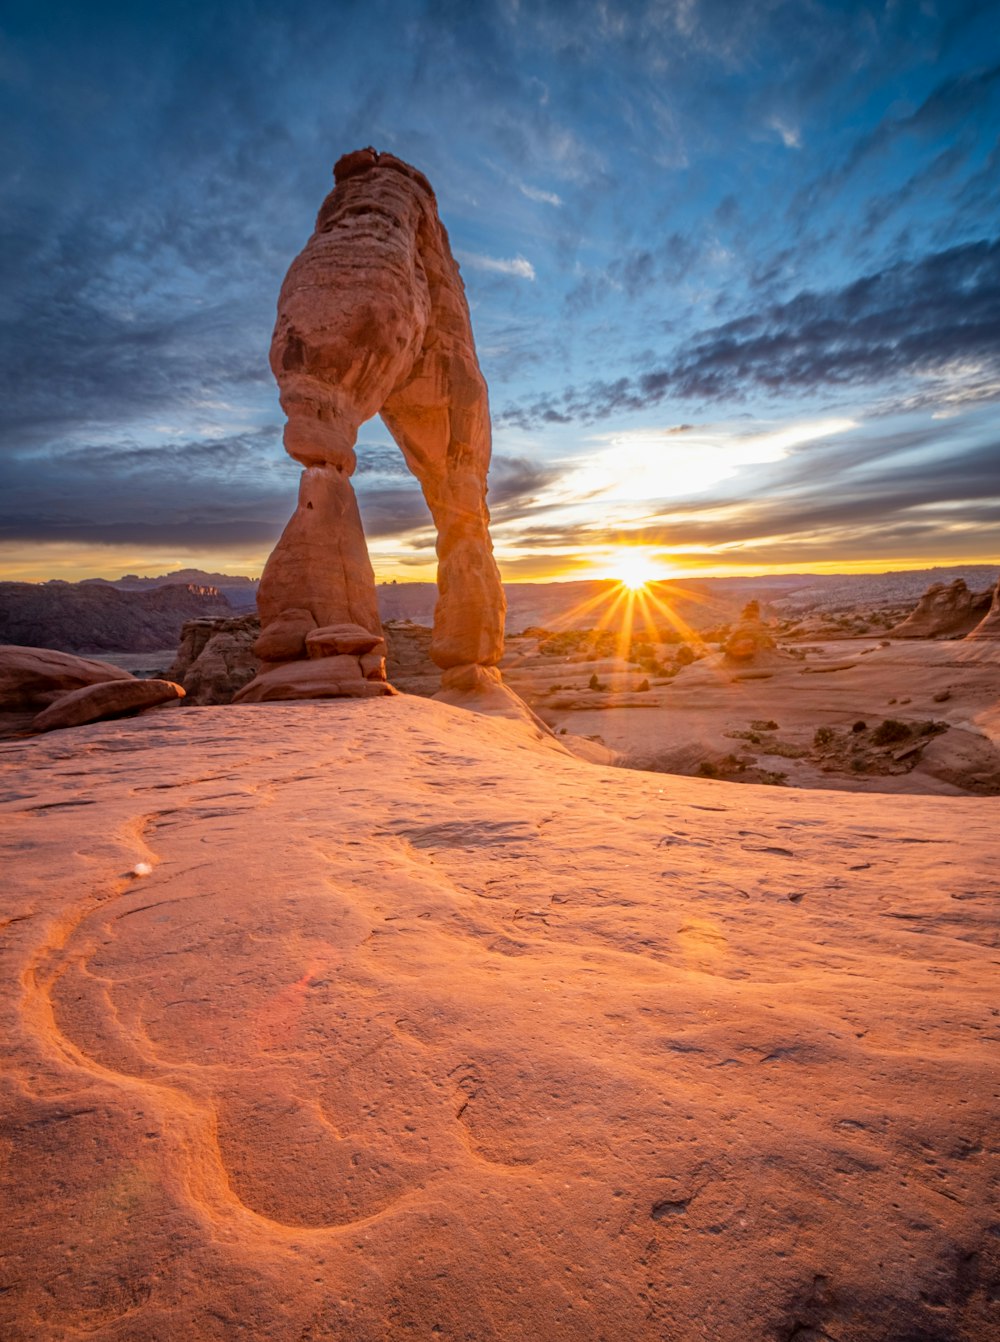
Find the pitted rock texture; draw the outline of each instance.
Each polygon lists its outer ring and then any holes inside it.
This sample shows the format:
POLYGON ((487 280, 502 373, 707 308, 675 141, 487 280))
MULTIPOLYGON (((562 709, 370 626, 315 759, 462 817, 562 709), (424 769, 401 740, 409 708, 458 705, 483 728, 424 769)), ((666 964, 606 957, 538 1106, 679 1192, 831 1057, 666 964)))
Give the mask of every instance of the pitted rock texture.
POLYGON ((174 662, 167 674, 169 679, 181 683, 191 704, 209 704, 230 703, 237 692, 253 679, 260 667, 260 660, 255 651, 255 641, 260 632, 259 620, 254 614, 231 618, 204 618, 188 622, 182 628, 180 645, 174 662))
POLYGON ((350 477, 356 465, 354 448, 360 424, 380 413, 422 488, 438 533, 438 595, 431 654, 438 667, 493 666, 502 656, 505 601, 489 537, 485 487, 492 440, 486 385, 478 365, 463 284, 427 178, 392 155, 366 149, 344 156, 335 167, 336 186, 319 211, 315 232, 290 269, 281 290, 270 358, 287 418, 284 440, 287 452, 304 466, 298 506, 265 568, 257 599, 263 627, 258 654, 290 661, 303 659, 297 641, 315 627, 352 623, 381 638, 373 575, 350 477))
POLYGON ((888 632, 891 638, 959 638, 967 636, 980 624, 990 607, 991 591, 976 593, 971 591, 964 580, 960 578, 949 584, 937 583, 931 585, 922 597, 913 612, 903 621, 888 632))

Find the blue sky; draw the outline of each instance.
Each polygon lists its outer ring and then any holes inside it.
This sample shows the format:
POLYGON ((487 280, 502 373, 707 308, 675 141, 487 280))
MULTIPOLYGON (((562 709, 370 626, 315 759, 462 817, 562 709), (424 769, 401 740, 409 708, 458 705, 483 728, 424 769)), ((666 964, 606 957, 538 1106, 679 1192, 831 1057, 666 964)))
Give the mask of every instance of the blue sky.
MULTIPOLYGON (((195 565, 234 572, 257 572, 293 507, 298 470, 280 448, 281 416, 266 359, 280 279, 308 236, 340 153, 368 144, 398 153, 430 177, 465 279, 494 418, 493 527, 504 576, 520 579, 600 574, 620 543, 642 545, 664 572, 879 568, 996 559, 1000 492, 1000 7, 990 3, 729 3, 677 0, 642 3, 394 3, 8 4, 0 17, 0 367, 0 569, 5 577, 74 577, 195 565)), ((362 428, 356 484, 379 576, 432 577, 433 537, 421 497, 379 420, 362 428)))

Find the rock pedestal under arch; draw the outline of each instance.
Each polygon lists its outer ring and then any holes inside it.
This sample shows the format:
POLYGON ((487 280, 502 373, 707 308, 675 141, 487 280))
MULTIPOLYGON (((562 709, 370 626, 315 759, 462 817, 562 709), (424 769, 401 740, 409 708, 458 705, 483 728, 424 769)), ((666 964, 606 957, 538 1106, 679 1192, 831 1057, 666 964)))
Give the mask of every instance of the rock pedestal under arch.
POLYGON ((237 698, 251 700, 388 693, 374 578, 351 480, 356 463, 354 447, 360 425, 380 413, 421 487, 437 530, 438 588, 431 656, 443 672, 442 687, 459 694, 500 684, 496 665, 502 656, 505 600, 488 529, 486 478, 492 448, 487 387, 477 360, 464 287, 429 183, 421 173, 390 154, 363 149, 341 157, 334 170, 336 185, 320 209, 314 234, 290 268, 282 287, 270 358, 286 417, 285 450, 303 466, 298 505, 265 568, 257 595, 262 631, 255 648, 265 665, 237 698))

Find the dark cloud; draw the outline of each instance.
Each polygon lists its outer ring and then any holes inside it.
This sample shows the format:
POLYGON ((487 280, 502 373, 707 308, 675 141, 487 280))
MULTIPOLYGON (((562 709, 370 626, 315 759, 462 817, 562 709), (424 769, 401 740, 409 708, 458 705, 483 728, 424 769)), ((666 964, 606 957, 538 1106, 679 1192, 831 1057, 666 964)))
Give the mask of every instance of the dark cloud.
POLYGON ((993 238, 892 266, 861 278, 840 289, 819 293, 804 291, 793 300, 704 331, 670 364, 649 370, 636 378, 624 377, 505 409, 499 419, 526 429, 554 415, 589 421, 656 406, 667 397, 705 402, 736 401, 755 391, 786 396, 850 386, 883 384, 901 376, 934 373, 959 360, 996 362, 1000 356, 1000 241, 993 238))

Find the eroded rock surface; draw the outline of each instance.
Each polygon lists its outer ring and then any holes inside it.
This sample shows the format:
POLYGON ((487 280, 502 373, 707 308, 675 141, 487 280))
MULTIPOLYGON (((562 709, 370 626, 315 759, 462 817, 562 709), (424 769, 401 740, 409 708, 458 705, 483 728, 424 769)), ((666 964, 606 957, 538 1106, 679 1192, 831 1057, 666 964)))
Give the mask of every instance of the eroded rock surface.
POLYGON ((48 649, 15 645, 1 645, 0 650, 0 711, 6 711, 45 706, 68 693, 81 687, 109 681, 129 681, 133 679, 129 672, 106 663, 48 649))
POLYGON ((157 679, 131 679, 110 681, 82 687, 59 698, 34 718, 31 729, 37 733, 80 726, 102 720, 122 716, 183 698, 185 693, 183 687, 169 680, 157 679))
POLYGON ((281 291, 270 358, 287 418, 284 440, 287 452, 304 467, 298 505, 263 573, 258 594, 262 631, 256 650, 264 660, 299 661, 308 653, 307 640, 314 629, 347 624, 359 626, 376 643, 381 637, 374 579, 350 477, 356 465, 354 448, 360 424, 380 413, 421 486, 438 532, 438 595, 431 654, 438 667, 494 666, 502 656, 505 601, 489 538, 485 483, 492 442, 486 385, 478 365, 464 288, 427 178, 392 155, 366 149, 344 156, 335 167, 336 186, 320 210, 314 234, 289 271, 281 291))
POLYGON ((888 631, 891 638, 959 638, 967 635, 980 624, 990 607, 992 591, 977 593, 970 590, 964 580, 960 578, 950 583, 936 583, 930 586, 913 611, 904 621, 888 631))
POLYGON ((257 615, 245 615, 239 617, 195 620, 184 624, 176 657, 167 677, 181 683, 191 703, 204 704, 229 704, 237 692, 253 679, 260 667, 260 658, 255 652, 255 641, 261 632, 257 615))
POLYGON ((996 1028, 996 836, 994 804, 981 798, 880 797, 784 791, 594 767, 538 743, 524 728, 402 695, 363 705, 337 700, 258 710, 190 708, 0 746, 0 868, 9 871, 0 954, 1 1221, 4 1254, 0 1330, 5 1342, 370 1342, 808 1342, 984 1342, 998 1335, 997 1112, 990 1038, 996 1028))
POLYGON ((1000 579, 992 593, 992 599, 988 610, 982 621, 971 631, 967 637, 973 639, 1000 639, 1000 579))

